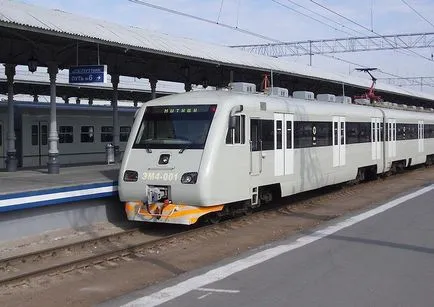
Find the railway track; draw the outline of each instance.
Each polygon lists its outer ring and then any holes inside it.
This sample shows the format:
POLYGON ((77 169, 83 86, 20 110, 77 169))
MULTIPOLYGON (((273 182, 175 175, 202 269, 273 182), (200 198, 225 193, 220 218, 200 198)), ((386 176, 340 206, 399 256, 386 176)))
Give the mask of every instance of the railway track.
MULTIPOLYGON (((282 205, 275 203, 271 205, 246 216, 242 215, 230 219, 224 220, 219 223, 197 227, 188 230, 176 228, 169 234, 154 238, 144 238, 141 228, 135 228, 118 233, 46 249, 6 258, 0 259, 0 287, 19 285, 31 278, 66 273, 83 268, 100 265, 118 260, 129 260, 133 258, 139 258, 144 256, 143 251, 166 243, 172 240, 179 240, 185 237, 197 237, 205 239, 210 233, 219 234, 232 231, 264 218, 273 212, 277 212, 282 205)), ((294 199, 296 205, 303 202, 308 196, 305 194, 294 199)))
MULTIPOLYGON (((171 233, 158 236, 149 236, 143 234, 141 228, 136 228, 117 233, 46 249, 1 259, 0 260, 0 287, 19 285, 29 279, 44 276, 52 276, 58 274, 67 273, 81 268, 85 268, 119 260, 129 260, 132 258, 139 258, 144 256, 143 252, 173 240, 177 240, 190 235, 195 236, 198 231, 203 232, 217 227, 224 228, 228 231, 233 228, 226 226, 230 223, 236 223, 239 219, 235 218, 236 219, 224 221, 217 225, 212 224, 188 229, 184 227, 177 227, 177 224, 169 232, 171 233)), ((169 227, 174 225, 165 225, 169 227)))
POLYGON ((0 259, 0 286, 15 284, 29 278, 46 275, 57 272, 65 272, 110 260, 132 254, 135 250, 156 244, 160 242, 175 236, 180 233, 167 234, 157 238, 149 238, 144 241, 140 228, 133 228, 122 232, 89 239, 42 250, 0 259), (141 241, 138 243, 134 242, 141 241))

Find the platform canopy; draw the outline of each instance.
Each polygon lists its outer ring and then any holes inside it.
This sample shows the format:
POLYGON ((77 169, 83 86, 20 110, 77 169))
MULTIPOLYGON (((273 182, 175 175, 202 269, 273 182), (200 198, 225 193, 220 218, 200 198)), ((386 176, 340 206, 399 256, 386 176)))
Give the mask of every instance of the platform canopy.
MULTIPOLYGON (((0 62, 25 65, 31 60, 36 60, 40 66, 46 66, 51 62, 57 63, 60 68, 68 68, 77 64, 84 65, 96 64, 99 58, 101 64, 107 64, 109 73, 142 78, 148 78, 192 84, 206 84, 220 87, 227 85, 232 75, 234 81, 252 82, 259 85, 265 73, 273 72, 275 86, 285 87, 291 92, 297 90, 308 90, 317 93, 342 94, 344 85, 345 94, 349 96, 362 94, 370 85, 370 80, 333 73, 325 72, 315 68, 294 63, 287 60, 252 54, 227 47, 200 42, 185 38, 180 38, 135 27, 121 25, 106 21, 76 15, 62 11, 43 8, 15 1, 0 0, 0 62)), ((434 95, 418 92, 379 83, 376 90, 384 99, 393 102, 434 108, 434 95)))
MULTIPOLYGON (((66 101, 70 98, 77 98, 87 100, 92 99, 110 101, 113 96, 113 89, 110 82, 102 84, 93 85, 89 84, 72 84, 68 83, 67 74, 60 73, 57 78, 56 85, 57 96, 66 101)), ((29 72, 21 71, 17 72, 14 79, 14 92, 16 93, 34 96, 37 100, 37 96, 50 96, 50 85, 47 72, 41 72, 46 69, 41 69, 37 72, 30 74, 29 72)), ((130 101, 145 102, 153 98, 148 80, 136 80, 132 78, 128 78, 125 83, 122 79, 118 89, 118 99, 122 101, 130 101)), ((183 90, 182 86, 174 87, 160 82, 159 87, 156 92, 156 97, 159 97, 172 94, 183 90)), ((7 79, 4 67, 0 66, 0 94, 7 93, 7 79)))

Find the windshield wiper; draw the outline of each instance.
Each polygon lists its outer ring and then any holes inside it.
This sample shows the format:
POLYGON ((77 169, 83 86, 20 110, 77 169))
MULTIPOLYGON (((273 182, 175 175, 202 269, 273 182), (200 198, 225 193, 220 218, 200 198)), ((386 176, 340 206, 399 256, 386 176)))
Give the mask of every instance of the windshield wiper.
POLYGON ((179 151, 180 154, 182 154, 185 150, 189 148, 191 144, 187 144, 186 146, 182 147, 179 151))

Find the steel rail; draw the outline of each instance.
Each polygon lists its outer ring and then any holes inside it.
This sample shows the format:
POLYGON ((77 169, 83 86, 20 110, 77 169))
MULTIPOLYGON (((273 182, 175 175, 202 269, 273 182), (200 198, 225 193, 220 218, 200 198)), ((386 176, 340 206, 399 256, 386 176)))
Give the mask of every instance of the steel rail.
MULTIPOLYGON (((60 271, 67 272, 77 269, 98 264, 118 258, 123 257, 136 252, 147 247, 175 238, 179 238, 188 235, 197 231, 203 231, 216 225, 208 225, 205 226, 178 232, 155 239, 104 252, 101 252, 94 255, 83 257, 79 259, 73 260, 39 269, 20 273, 0 279, 0 286, 4 286, 10 284, 14 284, 29 278, 41 276, 60 271)), ((56 248, 57 247, 46 249, 41 251, 33 252, 23 255, 26 257, 33 257, 48 253, 56 252, 60 250, 66 249, 85 244, 101 241, 117 235, 108 235, 102 237, 74 243, 56 248)), ((17 256, 0 260, 0 263, 5 263, 5 260, 12 261, 18 261, 25 257, 17 256)), ((128 234, 135 231, 138 229, 132 229, 125 232, 128 234)), ((221 223, 219 225, 223 225, 226 223, 221 223)))

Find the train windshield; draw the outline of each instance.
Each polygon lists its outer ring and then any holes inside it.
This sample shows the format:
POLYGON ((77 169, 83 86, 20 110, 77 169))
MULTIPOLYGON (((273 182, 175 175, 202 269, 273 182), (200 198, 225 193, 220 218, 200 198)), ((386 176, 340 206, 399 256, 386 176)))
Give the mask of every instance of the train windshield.
POLYGON ((217 107, 216 105, 182 105, 178 106, 150 106, 146 108, 139 131, 134 142, 133 148, 166 149, 203 149, 206 141, 209 129, 217 107))

